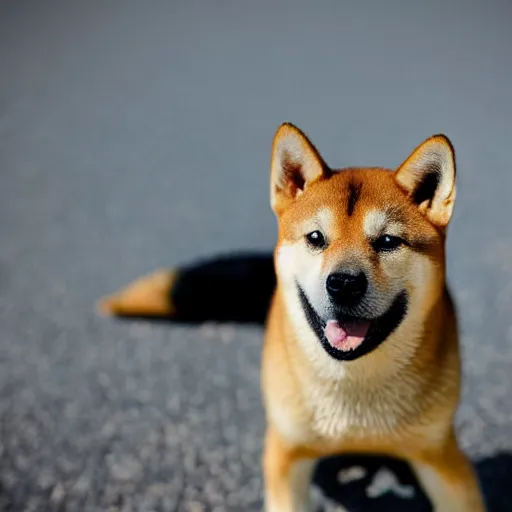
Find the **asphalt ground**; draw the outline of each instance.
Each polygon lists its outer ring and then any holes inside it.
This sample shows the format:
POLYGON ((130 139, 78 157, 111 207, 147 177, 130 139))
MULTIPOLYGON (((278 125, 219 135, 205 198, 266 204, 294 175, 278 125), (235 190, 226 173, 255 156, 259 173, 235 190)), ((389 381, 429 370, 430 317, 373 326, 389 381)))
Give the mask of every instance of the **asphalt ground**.
MULTIPOLYGON (((503 1, 399 2, 192 2, 45 2, 4 0, 0 7, 0 506, 5 510, 171 510, 260 510, 261 504, 260 448, 264 425, 259 390, 260 328, 237 326, 185 326, 104 320, 94 313, 95 300, 147 271, 234 249, 271 250, 277 233, 268 202, 268 170, 271 136, 285 119, 306 130, 331 165, 398 165, 419 142, 434 133, 445 132, 457 150, 459 185, 455 216, 448 237, 449 278, 460 312, 465 375, 463 400, 456 420, 461 443, 478 466, 492 510, 511 510, 512 390, 512 247, 510 146, 512 138, 511 4, 503 1)), ((323 472, 324 486, 337 494, 329 482, 338 469, 323 472)))

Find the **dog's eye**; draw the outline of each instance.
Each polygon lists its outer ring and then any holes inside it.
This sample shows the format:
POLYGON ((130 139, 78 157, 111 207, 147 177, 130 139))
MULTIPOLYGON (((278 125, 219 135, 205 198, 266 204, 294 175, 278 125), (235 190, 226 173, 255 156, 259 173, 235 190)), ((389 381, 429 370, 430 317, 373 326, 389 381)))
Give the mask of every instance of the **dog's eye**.
POLYGON ((372 244, 374 249, 378 252, 392 251, 396 249, 401 246, 405 242, 401 238, 394 236, 385 234, 376 239, 372 244))
POLYGON ((308 244, 313 248, 320 249, 320 248, 324 248, 326 245, 326 241, 324 236, 320 231, 316 230, 306 235, 306 239, 308 244))

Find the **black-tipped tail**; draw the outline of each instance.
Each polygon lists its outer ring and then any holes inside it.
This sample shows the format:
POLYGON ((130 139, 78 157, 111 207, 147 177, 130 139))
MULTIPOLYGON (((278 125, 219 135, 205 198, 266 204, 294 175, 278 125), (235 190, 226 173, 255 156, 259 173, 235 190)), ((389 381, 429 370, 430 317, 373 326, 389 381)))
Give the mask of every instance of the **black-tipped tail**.
POLYGON ((276 283, 272 254, 236 253, 199 261, 171 270, 162 270, 141 278, 119 292, 99 302, 100 313, 125 317, 147 317, 172 320, 177 322, 196 323, 210 321, 264 324, 276 283))

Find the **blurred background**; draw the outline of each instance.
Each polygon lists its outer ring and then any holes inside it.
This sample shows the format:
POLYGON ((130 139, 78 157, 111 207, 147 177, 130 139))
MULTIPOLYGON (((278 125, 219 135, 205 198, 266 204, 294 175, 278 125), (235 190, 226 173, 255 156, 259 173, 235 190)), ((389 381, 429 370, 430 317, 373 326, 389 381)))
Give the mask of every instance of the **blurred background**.
POLYGON ((271 137, 281 121, 291 121, 306 131, 332 166, 365 165, 397 166, 417 144, 433 133, 444 132, 452 139, 458 155, 458 201, 449 239, 449 277, 460 309, 465 369, 464 396, 457 419, 462 444, 475 461, 492 461, 484 467, 494 510, 511 510, 511 481, 498 480, 492 459, 512 451, 512 247, 510 146, 512 138, 512 5, 505 1, 406 1, 238 2, 230 1, 100 2, 3 0, 0 4, 0 502, 1 510, 261 510, 260 456, 263 419, 259 391, 260 328, 246 326, 175 326, 101 319, 95 315, 94 301, 147 271, 234 249, 271 249, 277 235, 267 196, 271 137))

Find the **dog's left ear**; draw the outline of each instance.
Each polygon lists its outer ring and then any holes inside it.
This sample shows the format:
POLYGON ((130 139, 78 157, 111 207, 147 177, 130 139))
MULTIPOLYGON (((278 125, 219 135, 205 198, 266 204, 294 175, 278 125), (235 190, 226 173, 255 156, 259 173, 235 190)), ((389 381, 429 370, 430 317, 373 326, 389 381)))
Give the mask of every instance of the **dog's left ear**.
POLYGON ((449 139, 444 135, 436 135, 431 137, 418 146, 402 165, 395 171, 395 178, 400 187, 404 189, 413 201, 430 221, 434 225, 445 229, 452 217, 456 194, 456 188, 455 184, 456 172, 455 155, 453 147, 449 139))

